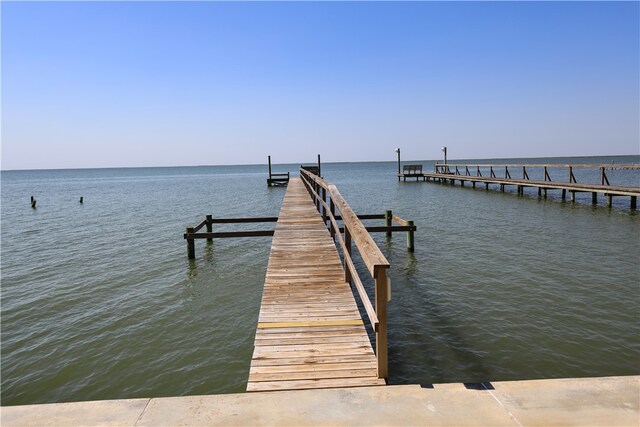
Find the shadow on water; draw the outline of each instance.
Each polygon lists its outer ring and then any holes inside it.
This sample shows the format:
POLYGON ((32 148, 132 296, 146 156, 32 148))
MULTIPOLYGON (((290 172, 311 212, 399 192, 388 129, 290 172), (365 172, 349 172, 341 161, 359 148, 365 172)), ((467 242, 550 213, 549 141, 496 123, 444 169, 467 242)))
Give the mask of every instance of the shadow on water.
MULTIPOLYGON (((457 382, 477 382, 486 381, 491 378, 491 372, 485 364, 482 352, 471 345, 465 337, 463 326, 456 324, 454 313, 449 313, 445 305, 439 304, 437 295, 430 294, 422 297, 419 310, 414 310, 414 315, 397 314, 406 318, 402 319, 390 319, 389 358, 391 364, 389 384, 457 382), (400 321, 398 334, 403 335, 395 337, 394 320, 400 321)), ((407 294, 419 291, 417 284, 412 278, 406 278, 407 294)), ((478 313, 479 319, 482 313, 478 313)))

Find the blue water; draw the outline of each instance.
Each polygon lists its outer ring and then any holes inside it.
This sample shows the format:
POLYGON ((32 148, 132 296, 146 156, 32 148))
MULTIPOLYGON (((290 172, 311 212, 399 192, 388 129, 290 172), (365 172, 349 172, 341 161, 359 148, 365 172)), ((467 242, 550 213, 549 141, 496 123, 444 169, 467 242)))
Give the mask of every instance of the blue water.
MULTIPOLYGON (((182 234, 186 226, 198 224, 208 213, 216 217, 277 216, 285 189, 266 187, 266 165, 168 168, 2 171, 1 290, 2 405, 85 400, 243 392, 246 384, 270 243, 270 238, 232 239, 196 243, 196 261, 189 262, 182 234), (37 198, 37 209, 30 209, 29 197, 37 198)), ((404 234, 373 236, 390 263, 393 291, 389 311, 390 383, 427 383, 640 374, 640 216, 629 208, 629 198, 614 198, 614 207, 592 206, 589 193, 572 204, 551 191, 545 200, 532 188, 519 198, 514 191, 501 192, 432 183, 398 182, 396 162, 323 164, 323 176, 335 184, 357 213, 383 213, 387 208, 418 225, 414 253, 407 252, 404 234)), ((501 159, 502 163, 639 163, 639 156, 595 158, 501 159)), ((640 186, 638 170, 607 170, 611 184, 640 186)), ((597 172, 574 171, 579 182, 598 181, 597 172)), ((274 165, 274 172, 297 171, 298 165, 274 165)), ((248 229, 272 228, 274 224, 253 224, 248 229)), ((433 162, 423 161, 426 170, 433 170, 433 162)), ((224 226, 224 230, 247 228, 243 226, 224 226)))

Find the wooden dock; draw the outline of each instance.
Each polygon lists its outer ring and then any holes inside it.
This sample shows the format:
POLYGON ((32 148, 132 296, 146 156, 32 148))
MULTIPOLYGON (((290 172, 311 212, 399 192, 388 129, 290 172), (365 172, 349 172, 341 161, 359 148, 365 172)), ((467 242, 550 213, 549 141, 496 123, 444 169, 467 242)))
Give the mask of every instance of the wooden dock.
MULTIPOLYGON (((309 186, 300 178, 291 178, 285 194, 273 237, 256 335, 247 391, 260 391, 384 385, 386 376, 386 320, 387 280, 384 272, 388 265, 383 256, 374 269, 378 283, 384 281, 384 291, 376 292, 384 300, 384 304, 377 300, 375 312, 367 311, 376 333, 377 356, 373 350, 355 301, 349 282, 357 278, 357 284, 362 285, 348 265, 345 269, 334 243, 335 230, 329 231, 326 224, 326 190, 330 185, 315 175, 307 174, 318 182, 325 183, 324 201, 310 193, 309 186), (322 217, 318 210, 322 206, 325 210, 322 217)), ((347 217, 345 223, 349 254, 351 238, 349 228, 356 234, 359 226, 350 224, 347 217)), ((368 298, 364 306, 371 308, 368 298)), ((341 243, 346 239, 338 236, 341 243)))
POLYGON ((458 181, 462 187, 468 181, 474 189, 478 183, 485 184, 485 189, 489 189, 489 185, 498 185, 501 191, 504 191, 506 186, 516 186, 518 195, 524 195, 524 188, 536 188, 539 196, 547 197, 547 190, 561 190, 562 200, 566 199, 568 192, 573 202, 577 193, 591 193, 593 205, 598 203, 598 194, 604 195, 608 206, 612 206, 612 198, 621 196, 630 197, 630 209, 637 209, 637 198, 640 194, 640 187, 610 185, 606 172, 607 169, 640 169, 640 165, 633 164, 625 165, 577 164, 448 164, 435 164, 435 173, 412 174, 398 173, 398 179, 406 180, 406 177, 415 177, 417 181, 420 177, 425 181, 449 182, 454 185, 458 181), (578 183, 573 171, 580 168, 599 169, 600 183, 578 183), (552 181, 549 170, 555 168, 566 169, 567 181, 552 181), (540 179, 530 179, 529 172, 534 168, 538 168, 543 173, 540 179), (521 173, 521 178, 515 177, 516 173, 521 173), (504 176, 498 176, 499 172, 504 176))

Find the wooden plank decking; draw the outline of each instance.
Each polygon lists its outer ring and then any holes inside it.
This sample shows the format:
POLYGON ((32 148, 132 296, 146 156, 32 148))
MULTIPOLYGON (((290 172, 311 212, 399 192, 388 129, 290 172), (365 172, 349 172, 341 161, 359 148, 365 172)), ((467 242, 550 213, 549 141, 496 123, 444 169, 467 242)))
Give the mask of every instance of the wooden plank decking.
POLYGON ((292 178, 286 191, 273 239, 266 277, 247 390, 256 391, 384 385, 385 381, 377 377, 377 362, 349 284, 345 281, 343 268, 335 244, 303 184, 300 178, 292 178))

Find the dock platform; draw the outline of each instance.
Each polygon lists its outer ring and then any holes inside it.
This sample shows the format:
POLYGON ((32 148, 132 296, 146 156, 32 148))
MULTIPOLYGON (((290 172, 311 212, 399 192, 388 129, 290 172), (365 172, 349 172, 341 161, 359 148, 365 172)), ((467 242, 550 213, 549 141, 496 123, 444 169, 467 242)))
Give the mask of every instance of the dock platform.
POLYGON ((345 279, 345 272, 334 241, 314 201, 300 178, 291 178, 285 194, 273 237, 266 276, 249 377, 246 391, 262 391, 385 385, 385 380, 378 377, 377 362, 349 283, 345 279))

